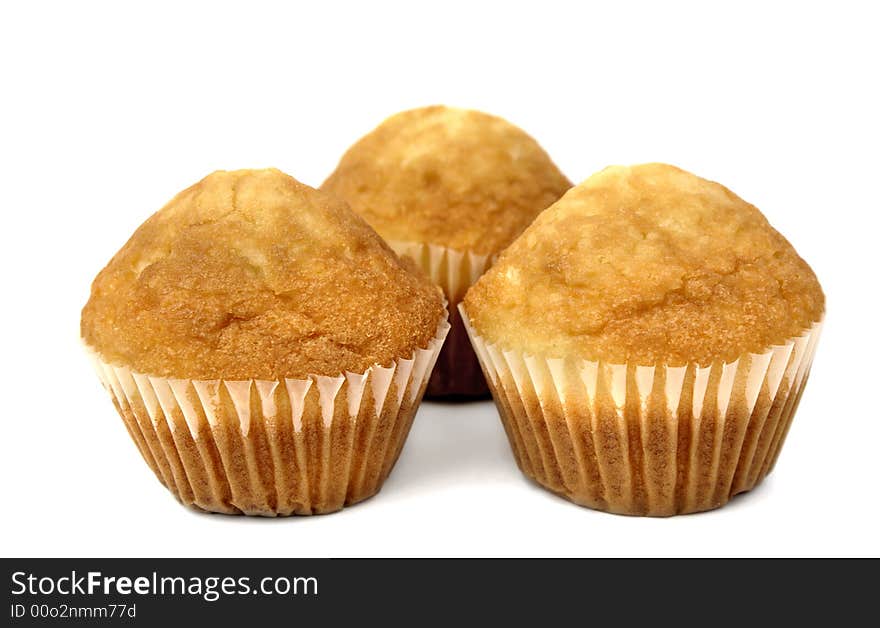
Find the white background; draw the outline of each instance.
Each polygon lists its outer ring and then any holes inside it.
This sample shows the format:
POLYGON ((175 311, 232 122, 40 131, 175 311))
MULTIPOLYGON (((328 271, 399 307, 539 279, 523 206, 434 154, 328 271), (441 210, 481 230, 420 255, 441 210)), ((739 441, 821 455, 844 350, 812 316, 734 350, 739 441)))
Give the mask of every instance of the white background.
POLYGON ((201 556, 489 555, 878 555, 880 420, 877 403, 878 133, 878 22, 867 3, 711 3, 480 3, 447 1, 418 8, 420 3, 169 3, 5 3, 0 11, 0 125, 2 328, 2 555, 201 556), (482 109, 505 116, 534 135, 575 182, 608 164, 668 161, 723 183, 758 206, 814 267, 828 295, 828 316, 809 386, 776 470, 760 488, 713 513, 660 520, 620 517, 578 508, 530 484, 517 471, 492 404, 423 405, 401 460, 379 496, 361 505, 324 517, 265 520, 195 514, 177 504, 143 463, 78 344, 79 315, 93 277, 139 224, 174 194, 215 169, 275 166, 314 186, 320 183, 349 144, 396 110, 439 102, 482 109))

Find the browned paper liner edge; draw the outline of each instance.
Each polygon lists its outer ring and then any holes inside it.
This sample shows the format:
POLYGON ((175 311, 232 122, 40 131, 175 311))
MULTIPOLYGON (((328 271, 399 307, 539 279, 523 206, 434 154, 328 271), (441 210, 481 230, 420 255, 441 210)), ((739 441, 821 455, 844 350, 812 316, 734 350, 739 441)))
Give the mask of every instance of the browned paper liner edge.
POLYGON ((266 516, 328 513, 370 497, 378 491, 397 459, 449 328, 447 311, 428 346, 416 350, 410 358, 398 358, 386 367, 376 364, 362 373, 347 372, 335 377, 311 375, 304 379, 262 380, 198 380, 165 378, 136 373, 125 367, 105 363, 90 347, 86 348, 131 437, 158 479, 183 503, 205 511, 266 516))
POLYGON ((724 505, 733 495, 751 489, 769 473, 777 459, 808 376, 823 322, 817 322, 803 333, 761 353, 744 355, 730 363, 718 363, 704 367, 694 364, 679 367, 618 364, 527 355, 486 342, 472 327, 463 306, 458 307, 490 387, 520 470, 546 488, 584 506, 624 514, 662 516, 707 510, 724 505))

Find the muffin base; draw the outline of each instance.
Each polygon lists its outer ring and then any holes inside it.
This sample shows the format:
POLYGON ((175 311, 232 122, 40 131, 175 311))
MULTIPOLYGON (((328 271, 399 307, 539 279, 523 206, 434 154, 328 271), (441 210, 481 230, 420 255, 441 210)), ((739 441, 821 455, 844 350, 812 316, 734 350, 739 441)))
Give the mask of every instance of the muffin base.
POLYGON ((162 378, 136 373, 125 367, 107 364, 90 350, 98 374, 139 451, 159 480, 181 503, 208 512, 270 516, 328 514, 377 494, 398 458, 450 324, 444 316, 432 341, 409 358, 395 359, 389 367, 375 365, 361 374, 347 372, 336 377, 312 375, 306 379, 262 380, 199 380, 162 378))
POLYGON ((491 265, 494 260, 492 256, 425 243, 398 241, 388 241, 398 255, 411 258, 434 283, 440 286, 450 306, 450 331, 429 381, 425 396, 429 399, 471 399, 488 398, 490 391, 457 309, 457 305, 463 298, 467 290, 491 265))
POLYGON ((551 491, 583 506, 618 514, 664 516, 710 510, 726 504, 733 495, 752 489, 774 468, 806 383, 821 327, 818 322, 802 334, 759 354, 747 354, 731 363, 717 363, 707 367, 691 364, 679 367, 603 363, 525 355, 488 343, 473 330, 463 309, 459 308, 484 371, 517 463, 523 473, 551 491))

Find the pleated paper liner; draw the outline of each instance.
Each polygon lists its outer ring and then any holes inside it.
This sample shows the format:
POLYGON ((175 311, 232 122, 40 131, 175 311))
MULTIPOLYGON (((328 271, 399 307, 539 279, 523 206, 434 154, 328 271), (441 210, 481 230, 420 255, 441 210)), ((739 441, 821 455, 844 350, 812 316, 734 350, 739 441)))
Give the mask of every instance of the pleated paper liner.
POLYGON ((735 494, 752 489, 772 470, 783 444, 809 374, 821 327, 820 321, 800 335, 759 354, 747 354, 734 361, 703 367, 694 364, 678 367, 617 364, 526 355, 486 342, 472 327, 462 306, 460 312, 488 381, 518 465, 523 473, 548 489, 580 505, 620 514, 662 516, 703 511, 723 506, 735 494))
POLYGON ((377 494, 399 456, 427 382, 449 328, 445 315, 430 343, 407 358, 396 359, 387 367, 376 364, 363 373, 348 372, 336 377, 312 375, 305 379, 261 380, 205 380, 171 379, 136 373, 125 367, 107 364, 90 350, 97 372, 144 459, 162 483, 184 504, 212 512, 270 516, 330 513, 377 494))
POLYGON ((433 282, 441 287, 450 306, 450 318, 451 330, 438 359, 437 365, 430 379, 426 393, 426 398, 448 398, 452 397, 473 398, 489 397, 489 389, 456 307, 463 298, 467 290, 491 265, 494 260, 493 256, 454 249, 433 244, 401 241, 388 241, 390 245, 398 255, 410 257, 430 278, 433 282))

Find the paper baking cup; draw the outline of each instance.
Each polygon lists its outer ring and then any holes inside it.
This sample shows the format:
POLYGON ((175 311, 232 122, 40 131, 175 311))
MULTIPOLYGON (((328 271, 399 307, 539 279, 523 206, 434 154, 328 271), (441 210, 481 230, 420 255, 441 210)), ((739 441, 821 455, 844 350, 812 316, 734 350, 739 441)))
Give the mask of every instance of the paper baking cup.
POLYGON ((620 364, 527 355, 487 342, 476 333, 460 305, 461 314, 488 381, 518 466, 525 474, 548 489, 583 506, 621 514, 661 516, 702 511, 720 507, 734 495, 751 489, 773 469, 807 380, 821 327, 821 321, 800 335, 759 354, 747 354, 730 363, 718 363, 705 367, 694 364, 679 367, 620 364))
POLYGON ((260 380, 206 380, 172 379, 141 374, 122 366, 107 364, 90 350, 97 371, 142 456, 161 482, 184 504, 212 512, 269 516, 330 513, 376 494, 398 458, 449 326, 445 316, 428 347, 416 350, 410 358, 395 359, 388 367, 376 364, 363 373, 346 372, 336 377, 311 375, 304 379, 260 380))
POLYGON ((469 288, 493 264, 494 256, 459 250, 432 244, 401 241, 388 241, 390 245, 398 255, 410 257, 443 291, 450 305, 450 319, 451 329, 425 393, 428 398, 450 397, 486 397, 489 393, 481 368, 458 314, 457 306, 469 288))

